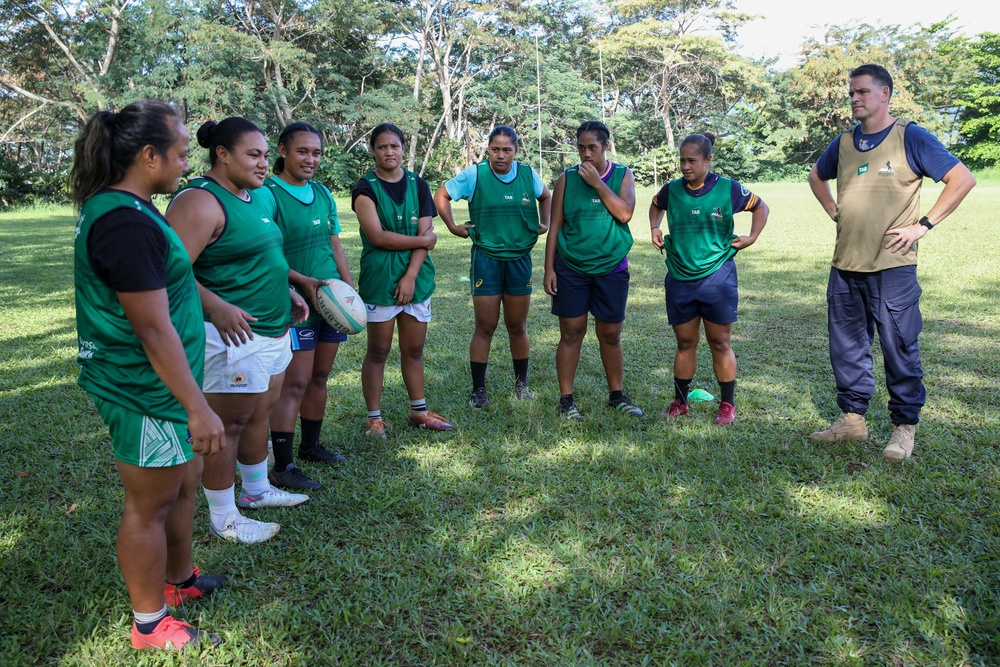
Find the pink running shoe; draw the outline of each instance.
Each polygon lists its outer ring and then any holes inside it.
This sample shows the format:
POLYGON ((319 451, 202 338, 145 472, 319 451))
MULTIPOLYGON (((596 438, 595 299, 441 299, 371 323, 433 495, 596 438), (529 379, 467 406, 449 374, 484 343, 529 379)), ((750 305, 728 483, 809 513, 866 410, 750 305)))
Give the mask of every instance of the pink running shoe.
POLYGON ((733 404, 726 402, 722 402, 720 406, 715 420, 716 424, 724 425, 725 424, 730 424, 734 422, 736 417, 735 407, 733 404))
POLYGON ((429 411, 425 412, 410 411, 409 424, 414 427, 437 431, 446 431, 453 430, 454 427, 442 416, 429 411))
POLYGON ((131 641, 134 648, 139 649, 157 648, 178 651, 183 651, 192 646, 217 646, 222 643, 222 639, 216 634, 199 630, 184 622, 176 619, 168 614, 158 624, 150 634, 140 633, 134 622, 131 633, 131 641))
POLYGON ((683 402, 676 398, 666 409, 662 411, 661 416, 670 419, 674 419, 680 416, 688 414, 689 408, 688 404, 683 402))

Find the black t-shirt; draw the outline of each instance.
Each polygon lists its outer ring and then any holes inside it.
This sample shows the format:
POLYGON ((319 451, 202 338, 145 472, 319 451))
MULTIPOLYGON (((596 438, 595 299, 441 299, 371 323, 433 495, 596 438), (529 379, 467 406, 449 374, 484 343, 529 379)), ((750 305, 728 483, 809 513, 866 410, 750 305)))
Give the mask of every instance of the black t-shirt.
POLYGON ((91 267, 100 280, 117 292, 135 292, 162 289, 166 288, 167 259, 167 238, 156 222, 140 211, 128 208, 121 208, 110 212, 93 223, 87 239, 87 250, 91 267))
MULTIPOLYGON (((423 178, 417 177, 419 217, 435 217, 437 212, 429 186, 423 178)), ((405 176, 396 182, 389 182, 376 177, 388 195, 397 203, 403 203, 405 196, 407 179, 405 176)), ((366 196, 377 204, 376 195, 367 179, 360 179, 352 191, 352 210, 356 210, 354 203, 358 196, 366 196)))

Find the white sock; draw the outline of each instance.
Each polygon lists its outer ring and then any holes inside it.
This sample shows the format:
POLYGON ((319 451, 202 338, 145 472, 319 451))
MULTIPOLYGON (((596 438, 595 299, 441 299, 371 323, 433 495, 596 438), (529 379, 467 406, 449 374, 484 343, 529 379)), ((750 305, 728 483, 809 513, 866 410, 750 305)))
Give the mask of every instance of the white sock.
POLYGON ((222 531, 226 526, 226 521, 230 514, 240 514, 235 503, 235 484, 225 489, 219 490, 212 490, 202 487, 209 506, 211 524, 217 530, 222 531))
POLYGON ((421 398, 414 400, 410 400, 410 408, 412 411, 423 412, 427 411, 425 398, 421 398))
POLYGON ((150 613, 141 613, 133 610, 134 619, 136 624, 145 624, 157 622, 167 616, 168 612, 166 605, 164 604, 163 608, 159 611, 150 613))
POLYGON ((242 488, 249 495, 259 495, 269 491, 271 487, 267 475, 268 462, 266 457, 261 463, 251 465, 241 464, 242 488))

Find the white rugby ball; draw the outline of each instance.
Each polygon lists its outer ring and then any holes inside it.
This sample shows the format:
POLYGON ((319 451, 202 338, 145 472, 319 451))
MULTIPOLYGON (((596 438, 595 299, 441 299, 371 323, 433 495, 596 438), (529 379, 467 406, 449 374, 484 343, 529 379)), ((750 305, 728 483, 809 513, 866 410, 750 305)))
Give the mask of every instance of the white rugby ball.
POLYGON ((340 280, 334 279, 330 284, 322 284, 317 291, 316 298, 316 305, 320 314, 326 322, 336 329, 346 334, 357 334, 365 328, 367 323, 367 313, 366 306, 357 292, 346 283, 340 280))

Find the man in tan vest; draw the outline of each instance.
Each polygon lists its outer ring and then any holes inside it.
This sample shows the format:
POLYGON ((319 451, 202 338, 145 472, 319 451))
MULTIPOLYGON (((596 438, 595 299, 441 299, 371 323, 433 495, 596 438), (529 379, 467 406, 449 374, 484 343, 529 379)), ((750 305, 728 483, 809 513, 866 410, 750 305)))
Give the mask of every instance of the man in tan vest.
POLYGON ((955 210, 976 183, 972 173, 932 135, 918 125, 888 114, 893 85, 886 68, 868 63, 851 71, 849 94, 853 116, 860 124, 834 139, 809 173, 810 190, 837 225, 837 238, 827 292, 831 362, 837 385, 837 402, 843 414, 827 428, 809 435, 813 442, 866 441, 867 429, 864 417, 875 388, 870 348, 877 328, 884 361, 893 431, 883 454, 888 461, 902 461, 912 454, 916 426, 925 398, 918 341, 922 325, 919 301, 921 290, 916 277, 917 241, 955 210), (924 175, 946 185, 927 215, 920 217, 920 188, 924 175), (833 198, 828 180, 837 179, 837 199, 833 198))

